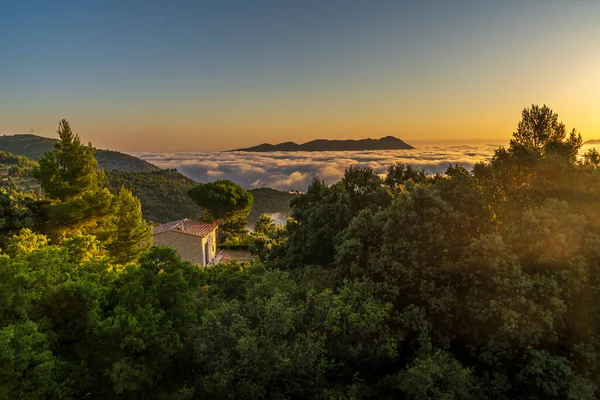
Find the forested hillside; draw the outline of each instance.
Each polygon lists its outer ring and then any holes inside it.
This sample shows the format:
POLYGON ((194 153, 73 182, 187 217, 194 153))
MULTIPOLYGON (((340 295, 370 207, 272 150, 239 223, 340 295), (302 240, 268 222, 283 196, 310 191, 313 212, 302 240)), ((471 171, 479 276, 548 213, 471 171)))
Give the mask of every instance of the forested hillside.
MULTIPOLYGON (((117 192, 120 187, 124 186, 131 190, 141 201, 144 218, 150 221, 161 223, 187 218, 197 218, 202 215, 201 208, 188 197, 187 191, 198 183, 186 177, 175 170, 162 170, 158 171, 138 173, 134 172, 110 171, 106 172, 107 182, 112 192, 117 192)), ((290 202, 295 195, 269 188, 262 188, 258 189, 251 189, 250 193, 254 196, 254 203, 248 218, 248 224, 253 225, 263 213, 270 214, 279 213, 287 215, 291 214, 290 202)))
MULTIPOLYGON (((147 220, 160 223, 186 218, 196 218, 202 214, 201 210, 187 195, 187 190, 198 183, 193 181, 175 170, 163 170, 141 159, 115 151, 94 149, 94 155, 98 162, 98 166, 106 170, 107 183, 112 192, 116 193, 122 184, 130 189, 141 201, 144 216, 147 220)), ((6 135, 0 137, 0 164, 16 168, 24 168, 30 171, 38 164, 32 160, 37 160, 47 151, 52 151, 57 140, 33 135, 6 135)), ((294 195, 272 189, 254 189, 250 191, 257 197, 248 220, 249 224, 253 225, 262 213, 279 213, 287 215, 290 213, 289 203, 294 195)), ((28 179, 16 179, 18 184, 26 185, 28 190, 34 190, 35 183, 28 179)))
POLYGON ((33 171, 38 165, 38 163, 24 156, 17 156, 5 151, 0 151, 0 186, 4 188, 8 191, 20 190, 26 192, 34 192, 39 193, 39 185, 33 178, 33 171))
POLYGON ((1 195, 3 222, 0 232, 0 399, 210 399, 233 398, 306 399, 525 399, 596 399, 600 394, 600 156, 594 149, 578 160, 581 136, 568 131, 548 107, 525 109, 508 148, 498 148, 491 160, 477 164, 472 171, 454 164, 443 174, 432 176, 404 164, 391 165, 384 179, 367 167, 350 167, 339 182, 329 186, 318 179, 292 201, 292 217, 284 228, 262 216, 252 235, 255 262, 223 264, 203 269, 181 260, 170 247, 148 248, 148 226, 142 221, 139 201, 124 188, 114 197, 102 185, 103 172, 96 169, 92 154, 64 129, 56 156, 40 160, 40 180, 47 197, 1 195))
MULTIPOLYGON (((17 135, 6 135, 0 136, 0 150, 6 151, 16 155, 21 155, 37 161, 46 151, 52 151, 57 140, 30 134, 19 134, 17 135)), ((160 170, 159 168, 148 162, 133 156, 120 152, 108 150, 95 149, 95 156, 100 167, 107 170, 135 171, 136 172, 160 170)))
MULTIPOLYGON (((112 193, 116 194, 122 185, 129 189, 140 199, 144 218, 150 222, 161 223, 187 218, 197 218, 202 215, 202 210, 187 196, 187 190, 198 184, 175 170, 161 170, 146 172, 132 172, 114 170, 105 172, 107 184, 112 193)), ((283 217, 291 214, 290 202, 296 195, 268 188, 250 189, 255 199, 248 220, 248 225, 253 226, 261 214, 277 214, 283 217)), ((20 190, 38 192, 39 184, 29 175, 37 163, 24 157, 17 157, 5 152, 0 154, 0 171, 29 171, 25 174, 11 176, 10 185, 21 188, 20 190), (6 155, 3 162, 2 154, 6 155), (18 164, 13 164, 18 159, 18 164)))
POLYGON ((24 156, 15 155, 9 152, 5 151, 0 151, 0 164, 5 165, 9 165, 19 169, 26 170, 32 170, 38 165, 35 161, 24 156))
POLYGON ((148 172, 130 172, 114 170, 106 172, 107 182, 111 191, 115 194, 123 186, 131 190, 140 200, 144 218, 150 221, 161 223, 187 218, 197 218, 202 214, 201 210, 187 195, 187 190, 197 183, 174 170, 163 170, 148 172))

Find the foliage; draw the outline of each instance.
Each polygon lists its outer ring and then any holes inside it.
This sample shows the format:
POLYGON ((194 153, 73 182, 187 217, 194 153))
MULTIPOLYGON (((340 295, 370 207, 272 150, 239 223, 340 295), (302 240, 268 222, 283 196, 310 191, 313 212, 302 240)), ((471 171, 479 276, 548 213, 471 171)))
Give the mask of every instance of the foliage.
POLYGON ((202 215, 202 209, 186 194, 189 189, 197 185, 196 182, 184 176, 175 170, 164 170, 145 172, 129 172, 113 170, 106 172, 107 184, 112 193, 117 194, 122 186, 128 189, 140 200, 144 218, 149 221, 163 223, 188 218, 196 218, 202 215), (169 207, 164 206, 169 203, 169 207))
MULTIPOLYGON (((251 264, 234 262, 202 269, 181 260, 171 248, 149 248, 136 262, 121 266, 104 251, 146 230, 128 231, 140 221, 140 205, 127 189, 119 194, 122 214, 100 224, 120 226, 118 238, 74 232, 58 242, 11 222, 3 233, 21 232, 9 238, 0 265, 0 398, 64 399, 75 398, 181 399, 216 398, 593 399, 600 396, 600 176, 590 157, 578 161, 573 155, 580 143, 547 107, 526 109, 510 147, 498 149, 492 159, 469 170, 452 164, 443 175, 423 176, 396 165, 383 180, 368 168, 350 167, 340 182, 329 186, 318 180, 292 201, 292 219, 283 227, 264 214, 258 218, 251 236, 251 249, 260 261, 251 264)), ((5 197, 5 215, 12 215, 13 206, 29 208, 35 221, 38 215, 34 205, 5 197)))
POLYGON ((285 247, 284 243, 285 239, 286 231, 285 227, 275 224, 274 220, 265 214, 261 214, 255 225, 251 237, 252 242, 250 246, 251 253, 258 256, 263 262, 269 262, 274 265, 284 261, 285 255, 285 247))
MULTIPOLYGON (((191 180, 174 169, 142 172, 131 172, 114 170, 106 172, 107 185, 113 194, 117 194, 121 186, 128 188, 141 202, 143 215, 146 220, 161 223, 188 218, 197 218, 203 215, 202 208, 193 201, 187 194, 188 190, 198 185, 198 182, 191 180), (165 207, 164 204, 170 204, 170 207, 165 207)), ((262 213, 280 214, 284 220, 291 214, 290 201, 297 195, 269 188, 258 188, 249 190, 254 199, 247 221, 251 227, 262 213)))
POLYGON ((411 180, 415 183, 420 183, 426 180, 427 176, 424 170, 413 166, 409 164, 397 163, 389 167, 384 181, 386 185, 392 189, 400 185, 404 185, 407 181, 411 180))
POLYGON ((594 148, 593 148, 589 150, 584 154, 584 158, 583 165, 590 168, 594 170, 596 170, 600 169, 600 152, 594 148))
POLYGON ((141 205, 139 199, 133 196, 132 192, 127 189, 122 187, 117 197, 117 210, 111 222, 107 227, 110 231, 111 240, 107 247, 110 256, 118 263, 124 263, 129 262, 135 259, 137 255, 149 249, 152 244, 152 233, 150 225, 143 219, 142 214, 141 205))
POLYGON ((0 151, 0 166, 7 167, 7 172, 9 176, 17 176, 30 175, 34 169, 38 166, 38 163, 26 157, 18 155, 14 155, 8 152, 4 151, 0 151))
MULTIPOLYGON (((218 241, 221 243, 247 243, 248 235, 249 233, 247 227, 248 223, 246 218, 241 217, 237 218, 224 220, 220 223, 217 233, 218 241)), ((213 218, 205 214, 205 219, 208 222, 214 222, 213 218)))
POLYGON ((114 198, 105 187, 105 179, 104 172, 97 168, 97 164, 92 147, 82 145, 78 135, 73 133, 67 121, 63 119, 59 124, 58 133, 60 140, 55 143, 55 151, 46 153, 39 161, 39 169, 35 172, 35 176, 40 182, 46 196, 52 203, 48 204, 45 211, 48 221, 46 231, 56 238, 73 231, 94 232, 99 221, 106 217, 110 217, 114 212, 114 198))
MULTIPOLYGON (((72 257, 80 262, 87 262, 108 254, 114 263, 121 264, 134 261, 139 254, 151 246, 151 228, 143 219, 139 200, 128 190, 124 188, 114 197, 105 186, 105 176, 103 170, 97 168, 97 164, 92 147, 83 145, 66 120, 61 120, 58 131, 60 139, 55 142, 55 151, 46 153, 40 160, 39 168, 34 172, 44 190, 45 198, 39 199, 31 195, 9 195, 5 192, 0 193, 0 216, 4 217, 0 229, 0 246, 5 247, 11 236, 24 228, 32 228, 49 235, 52 240, 70 250, 72 257)), ((35 236, 33 232, 26 230, 20 236, 28 232, 35 236)), ((10 245, 7 251, 12 251, 10 245)))
POLYGON ((204 214, 203 219, 210 222, 215 222, 219 224, 218 237, 219 242, 227 242, 233 239, 239 241, 244 239, 248 233, 246 228, 248 215, 253 204, 253 198, 252 194, 234 182, 227 180, 216 180, 218 181, 201 184, 188 190, 188 196, 198 204, 202 209, 204 214))
POLYGON ((58 133, 60 140, 54 144, 55 150, 48 152, 39 159, 40 167, 36 174, 46 195, 50 198, 65 201, 80 197, 88 192, 95 193, 101 189, 104 183, 104 173, 97 168, 97 161, 94 157, 93 149, 89 146, 84 146, 77 135, 73 133, 67 121, 63 119, 59 122, 58 133))
POLYGON ((398 376, 398 384, 408 399, 423 400, 432 399, 467 399, 476 398, 473 393, 474 389, 474 383, 471 375, 471 371, 465 368, 447 352, 436 350, 434 353, 419 357, 402 372, 398 376))
POLYGON ((36 221, 36 217, 30 206, 36 200, 33 196, 17 193, 8 194, 6 190, 0 188, 0 249, 5 249, 10 239, 22 229, 29 228, 34 228, 36 221))
POLYGON ((200 184, 188 191, 188 196, 197 203, 209 217, 218 222, 223 222, 247 218, 253 203, 253 198, 251 194, 240 186, 229 180, 218 180, 218 181, 200 184))
MULTIPOLYGON (((428 350, 426 354, 434 354, 435 368, 422 358, 410 367, 410 351, 405 354, 405 372, 384 379, 386 387, 400 389, 410 398, 559 398, 564 396, 592 398, 599 388, 596 368, 574 356, 576 347, 585 346, 596 356, 598 337, 598 298, 598 252, 590 247, 600 239, 600 188, 594 153, 589 153, 580 163, 575 158, 582 141, 574 131, 569 136, 557 115, 546 107, 527 108, 508 149, 499 148, 490 163, 481 163, 470 172, 459 166, 450 166, 444 176, 424 177, 401 165, 391 167, 385 183, 393 190, 394 197, 389 206, 375 197, 363 202, 340 183, 328 187, 317 180, 293 205, 292 221, 288 224, 286 237, 280 240, 288 249, 285 267, 305 269, 307 264, 316 264, 334 279, 329 285, 348 278, 373 281, 377 297, 393 305, 393 331, 408 333, 405 349, 421 347, 424 339, 439 349, 451 349, 451 354, 428 350), (459 372, 456 378, 443 383, 428 375, 441 366, 440 353, 460 361, 443 361, 459 372)), ((366 180, 355 179, 354 192, 364 196, 377 188, 366 180)), ((443 377, 453 374, 447 371, 434 374, 443 377)))

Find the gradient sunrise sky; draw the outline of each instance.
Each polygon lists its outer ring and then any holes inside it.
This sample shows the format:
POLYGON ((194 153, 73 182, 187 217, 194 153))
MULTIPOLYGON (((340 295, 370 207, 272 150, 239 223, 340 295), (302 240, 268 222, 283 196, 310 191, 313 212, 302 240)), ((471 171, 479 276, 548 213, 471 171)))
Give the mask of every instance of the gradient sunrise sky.
POLYGON ((59 118, 67 118, 82 138, 98 147, 127 151, 212 151, 270 142, 397 136, 415 145, 467 142, 507 142, 525 106, 547 103, 569 127, 576 127, 586 139, 600 137, 600 1, 330 1, 324 0, 222 1, 46 1, 19 0, 0 3, 0 133, 29 132, 54 137, 59 118))

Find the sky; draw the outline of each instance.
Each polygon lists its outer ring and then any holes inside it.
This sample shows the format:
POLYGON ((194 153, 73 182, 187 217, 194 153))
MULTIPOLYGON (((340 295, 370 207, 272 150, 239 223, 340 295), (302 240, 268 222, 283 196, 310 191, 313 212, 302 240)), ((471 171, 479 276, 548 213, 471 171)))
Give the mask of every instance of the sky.
POLYGON ((393 135, 413 145, 476 144, 507 142, 519 121, 522 108, 535 104, 548 104, 569 128, 576 127, 586 140, 600 137, 600 1, 491 1, 312 0, 168 1, 138 0, 34 1, 0 1, 0 134, 31 132, 54 137, 59 118, 67 118, 84 141, 91 141, 95 147, 132 152, 158 152, 213 151, 287 141, 303 142, 318 138, 355 139, 393 135))

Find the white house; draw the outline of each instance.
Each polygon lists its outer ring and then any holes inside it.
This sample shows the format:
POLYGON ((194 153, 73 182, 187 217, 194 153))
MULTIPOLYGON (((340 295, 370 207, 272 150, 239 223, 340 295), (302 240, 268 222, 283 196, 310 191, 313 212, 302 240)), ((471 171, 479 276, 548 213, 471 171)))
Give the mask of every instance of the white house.
POLYGON ((192 220, 186 219, 171 222, 157 226, 153 230, 154 245, 159 246, 167 246, 176 250, 183 259, 203 267, 214 263, 216 255, 216 233, 218 226, 217 224, 204 223, 192 220))

